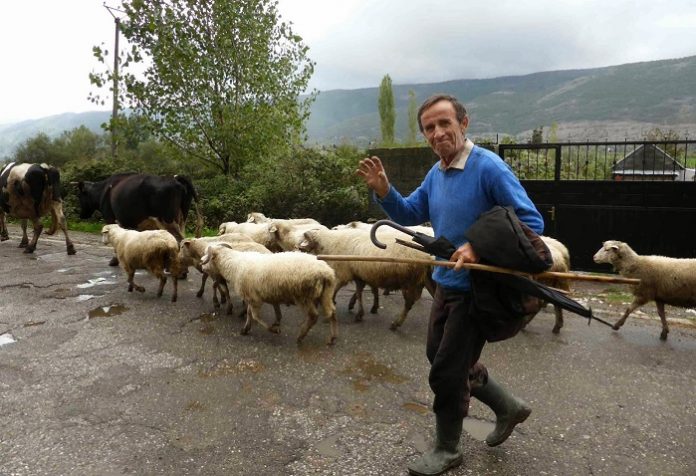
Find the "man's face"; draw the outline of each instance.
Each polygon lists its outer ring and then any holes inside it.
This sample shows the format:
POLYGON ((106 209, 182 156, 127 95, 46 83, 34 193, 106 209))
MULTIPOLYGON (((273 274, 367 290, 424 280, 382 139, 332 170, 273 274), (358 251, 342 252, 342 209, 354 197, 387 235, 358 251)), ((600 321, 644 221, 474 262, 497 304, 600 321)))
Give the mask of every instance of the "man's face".
POLYGON ((464 146, 466 130, 468 126, 468 117, 465 117, 461 123, 457 122, 456 113, 454 107, 448 100, 442 100, 437 102, 423 112, 421 116, 421 122, 423 129, 423 133, 430 146, 441 159, 448 163, 461 151, 464 146))

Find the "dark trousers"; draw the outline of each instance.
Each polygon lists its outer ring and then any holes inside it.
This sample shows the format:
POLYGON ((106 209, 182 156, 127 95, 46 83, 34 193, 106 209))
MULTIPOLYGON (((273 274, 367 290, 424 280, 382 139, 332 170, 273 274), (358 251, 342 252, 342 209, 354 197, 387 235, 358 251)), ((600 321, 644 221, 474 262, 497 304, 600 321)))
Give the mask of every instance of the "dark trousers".
POLYGON ((470 308, 472 296, 470 292, 446 290, 438 286, 433 301, 428 330, 426 354, 431 365, 429 383, 434 395, 433 412, 451 418, 464 418, 468 413, 471 389, 472 385, 484 385, 487 381, 488 375, 486 367, 478 361, 486 340, 483 334, 470 314, 470 308))

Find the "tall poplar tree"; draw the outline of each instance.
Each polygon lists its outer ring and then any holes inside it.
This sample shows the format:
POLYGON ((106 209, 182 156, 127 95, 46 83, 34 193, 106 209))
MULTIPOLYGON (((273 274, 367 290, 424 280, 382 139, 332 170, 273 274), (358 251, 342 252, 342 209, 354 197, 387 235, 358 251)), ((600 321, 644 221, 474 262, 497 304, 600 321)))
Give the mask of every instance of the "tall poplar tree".
POLYGON ((390 145, 394 144, 394 133, 396 116, 395 109, 395 104, 392 86, 392 82, 390 77, 387 73, 382 79, 379 90, 378 106, 380 117, 380 121, 382 140, 382 145, 390 145))
POLYGON ((417 136, 418 130, 417 117, 417 113, 418 107, 416 101, 416 96, 414 90, 408 90, 408 133, 407 141, 408 145, 414 145, 418 143, 417 136))

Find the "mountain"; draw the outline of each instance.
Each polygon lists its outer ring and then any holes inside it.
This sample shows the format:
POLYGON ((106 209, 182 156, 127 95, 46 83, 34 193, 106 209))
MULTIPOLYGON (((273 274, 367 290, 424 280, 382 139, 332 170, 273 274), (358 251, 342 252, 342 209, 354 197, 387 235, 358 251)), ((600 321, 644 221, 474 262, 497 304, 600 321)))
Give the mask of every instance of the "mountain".
MULTIPOLYGON (((654 127, 673 130, 683 136, 696 137, 696 56, 684 58, 636 63, 601 68, 544 72, 525 75, 472 80, 466 79, 436 83, 393 85, 397 113, 396 136, 402 140, 407 134, 408 90, 414 90, 418 104, 433 93, 444 92, 455 95, 466 105, 471 117, 469 132, 475 137, 503 134, 526 140, 533 129, 542 126, 547 131, 555 122, 559 140, 609 140, 640 139, 644 133, 654 127)), ((307 128, 309 142, 321 144, 353 143, 362 146, 374 143, 380 137, 379 118, 377 110, 378 87, 352 90, 333 90, 320 92, 312 106, 307 128)), ((11 154, 15 147, 28 138, 42 131, 54 138, 63 131, 84 125, 95 131, 101 131, 99 125, 109 119, 108 110, 78 114, 65 114, 0 126, 0 159, 11 154)))
MULTIPOLYGON (((696 56, 686 58, 629 64, 602 68, 544 72, 526 75, 474 80, 457 80, 438 83, 393 85, 397 114, 396 135, 405 138, 407 129, 408 90, 414 90, 418 104, 433 93, 443 92, 455 95, 465 104, 471 117, 469 132, 473 135, 509 134, 514 136, 527 135, 535 128, 541 126, 548 128, 554 122, 558 124, 559 139, 593 139, 597 140, 634 138, 653 127, 670 128, 682 134, 689 132, 692 138, 696 132, 696 56)), ((377 107, 378 87, 362 89, 320 92, 314 104, 308 126, 309 139, 321 143, 338 143, 344 140, 370 140, 380 136, 377 107)))
POLYGON ((17 146, 26 140, 42 132, 53 138, 59 136, 62 132, 74 129, 83 125, 93 131, 99 133, 103 131, 100 125, 109 120, 110 111, 94 111, 82 113, 65 113, 32 120, 27 120, 20 122, 0 125, 0 160, 11 155, 17 146))

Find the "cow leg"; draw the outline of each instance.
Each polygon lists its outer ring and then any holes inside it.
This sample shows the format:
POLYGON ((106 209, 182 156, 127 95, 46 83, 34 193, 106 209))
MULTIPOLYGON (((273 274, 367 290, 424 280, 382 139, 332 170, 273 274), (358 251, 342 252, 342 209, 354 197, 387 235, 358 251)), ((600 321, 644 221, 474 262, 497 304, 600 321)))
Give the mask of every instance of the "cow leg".
POLYGON ((51 215, 51 219, 50 228, 44 233, 47 235, 51 235, 55 234, 59 226, 59 219, 56 213, 55 209, 55 205, 52 204, 51 210, 50 211, 51 215))
POLYGON ((0 241, 5 241, 9 239, 9 236, 5 222, 5 213, 1 211, 0 212, 0 241))
MULTIPOLYGON (((40 218, 33 219, 33 234, 31 242, 25 247, 24 253, 33 253, 35 250, 37 245, 38 239, 43 229, 43 226, 40 221, 40 218)), ((23 222, 25 223, 24 230, 26 236, 26 220, 23 222)))
MULTIPOLYGON (((51 228, 55 234, 55 228, 59 226, 65 237, 66 246, 67 254, 72 255, 77 254, 73 243, 69 237, 68 233, 66 220, 63 211, 61 202, 53 201, 51 208, 51 213, 53 222, 51 228)), ((52 234, 50 229, 46 234, 52 234)))
POLYGON ((27 221, 28 220, 25 219, 21 220, 22 235, 22 238, 19 245, 17 246, 20 248, 25 248, 28 246, 29 242, 27 234, 27 221))

